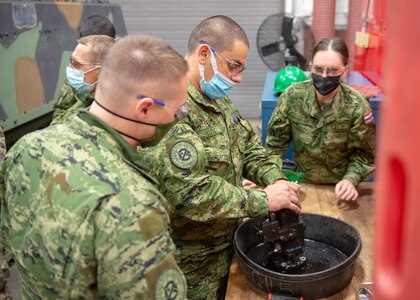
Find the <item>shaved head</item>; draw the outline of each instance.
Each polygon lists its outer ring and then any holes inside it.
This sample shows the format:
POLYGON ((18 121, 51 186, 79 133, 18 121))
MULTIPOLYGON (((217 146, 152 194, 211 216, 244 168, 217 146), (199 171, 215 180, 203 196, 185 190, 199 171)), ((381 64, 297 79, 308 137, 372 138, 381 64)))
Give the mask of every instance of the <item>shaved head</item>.
MULTIPOLYGON (((155 89, 160 93, 171 92, 172 85, 178 85, 179 78, 184 77, 188 70, 188 67, 185 59, 163 40, 155 37, 144 35, 132 35, 121 39, 110 49, 105 58, 103 64, 103 68, 98 82, 97 95, 104 101, 110 100, 106 103, 112 107, 117 107, 127 98, 139 93, 147 94, 151 89, 155 89)), ((159 95, 152 95, 155 97, 162 97, 159 95)))
POLYGON ((239 24, 227 16, 218 15, 207 18, 204 20, 194 28, 190 36, 188 44, 188 54, 192 54, 198 48, 200 39, 204 41, 209 45, 221 52, 228 50, 232 50, 235 41, 239 41, 243 43, 249 48, 249 42, 246 34, 239 24))

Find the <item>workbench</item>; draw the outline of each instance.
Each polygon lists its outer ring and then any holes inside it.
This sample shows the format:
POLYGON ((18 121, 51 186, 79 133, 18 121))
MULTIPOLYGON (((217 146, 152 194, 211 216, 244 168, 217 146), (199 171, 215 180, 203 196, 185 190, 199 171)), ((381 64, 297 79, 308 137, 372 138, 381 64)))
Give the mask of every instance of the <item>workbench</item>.
MULTIPOLYGON (((362 241, 362 250, 355 264, 355 270, 353 278, 350 284, 343 290, 340 293, 324 299, 341 300, 354 300, 357 285, 364 282, 372 281, 372 252, 374 228, 374 182, 363 182, 358 186, 359 196, 358 201, 350 201, 338 200, 335 195, 334 189, 334 185, 325 185, 301 184, 300 197, 302 208, 302 212, 313 213, 317 213, 336 218, 344 221, 352 225, 359 231, 362 241)), ((267 294, 259 290, 250 283, 246 279, 239 262, 238 256, 235 253, 230 269, 228 285, 225 299, 235 299, 248 300, 267 299, 267 294)))

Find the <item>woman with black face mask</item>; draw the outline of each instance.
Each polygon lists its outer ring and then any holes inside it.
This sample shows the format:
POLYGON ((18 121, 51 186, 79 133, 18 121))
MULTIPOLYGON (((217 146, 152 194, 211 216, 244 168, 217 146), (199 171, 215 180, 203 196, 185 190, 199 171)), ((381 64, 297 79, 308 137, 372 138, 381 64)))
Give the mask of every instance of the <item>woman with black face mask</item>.
POLYGON ((283 155, 292 141, 295 149, 294 158, 298 166, 298 170, 305 173, 303 182, 323 184, 336 184, 335 191, 337 198, 345 200, 355 200, 359 197, 356 187, 358 183, 371 177, 375 169, 374 163, 375 141, 375 123, 370 105, 364 96, 341 81, 348 71, 347 65, 349 56, 348 48, 343 40, 336 37, 322 39, 314 48, 310 65, 311 76, 312 80, 296 83, 291 86, 282 93, 273 114, 268 127, 267 148, 269 153, 283 155))

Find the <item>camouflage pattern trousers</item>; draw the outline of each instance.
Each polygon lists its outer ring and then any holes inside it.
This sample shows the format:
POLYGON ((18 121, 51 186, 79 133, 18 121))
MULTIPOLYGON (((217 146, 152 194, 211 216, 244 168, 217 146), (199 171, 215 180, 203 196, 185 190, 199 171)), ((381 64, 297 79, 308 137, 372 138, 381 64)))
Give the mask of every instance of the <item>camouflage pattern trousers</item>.
POLYGON ((11 253, 2 251, 0 254, 0 300, 8 300, 12 299, 12 298, 8 289, 7 285, 9 280, 10 274, 10 269, 9 264, 11 260, 11 253))

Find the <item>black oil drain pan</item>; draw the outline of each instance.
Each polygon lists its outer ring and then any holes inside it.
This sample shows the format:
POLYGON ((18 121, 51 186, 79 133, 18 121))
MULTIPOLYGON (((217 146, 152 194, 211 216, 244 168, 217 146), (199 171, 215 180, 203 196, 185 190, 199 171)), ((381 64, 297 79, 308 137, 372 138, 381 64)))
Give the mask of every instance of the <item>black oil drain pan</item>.
POLYGON ((259 217, 247 220, 239 226, 234 235, 234 247, 247 280, 260 290, 267 292, 279 293, 287 295, 303 296, 305 300, 324 298, 335 294, 341 291, 350 283, 354 273, 356 259, 360 253, 362 245, 360 235, 352 225, 338 219, 318 214, 303 213, 302 217, 306 225, 304 237, 305 241, 305 250, 308 260, 308 265, 305 270, 289 273, 284 273, 266 264, 265 260, 268 252, 267 245, 262 243, 261 238, 256 234, 256 230, 265 217, 259 217))

